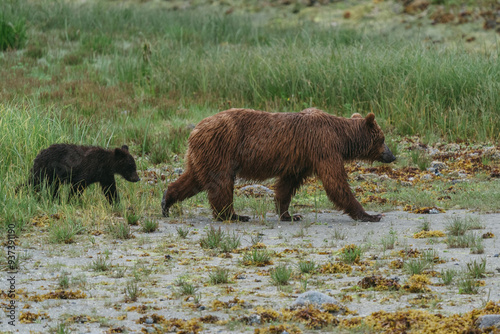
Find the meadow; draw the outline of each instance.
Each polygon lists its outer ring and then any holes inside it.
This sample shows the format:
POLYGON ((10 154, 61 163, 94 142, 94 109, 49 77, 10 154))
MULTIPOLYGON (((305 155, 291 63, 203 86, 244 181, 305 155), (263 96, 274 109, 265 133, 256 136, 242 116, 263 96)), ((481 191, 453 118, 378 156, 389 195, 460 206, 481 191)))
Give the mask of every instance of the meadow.
MULTIPOLYGON (((195 1, 186 9, 174 1, 52 1, 10 0, 0 3, 0 234, 5 237, 8 225, 13 223, 21 248, 31 248, 39 231, 48 245, 72 245, 75 241, 95 246, 97 236, 103 234, 113 241, 126 240, 131 227, 155 231, 155 223, 161 220, 160 200, 164 190, 182 171, 189 133, 200 120, 225 109, 242 107, 277 112, 296 112, 312 106, 343 117, 374 112, 390 147, 399 159, 389 167, 353 163, 347 166, 353 191, 367 210, 380 212, 405 211, 413 214, 462 209, 485 213, 500 212, 500 63, 498 59, 500 44, 476 42, 473 48, 460 38, 438 43, 415 25, 411 30, 405 30, 399 19, 374 25, 345 23, 345 3, 338 4, 342 14, 331 14, 339 24, 316 20, 293 12, 308 13, 306 6, 278 6, 273 0, 268 7, 251 1, 236 1, 232 4, 195 1), (39 195, 24 187, 16 194, 15 188, 25 181, 37 153, 51 144, 65 142, 114 148, 127 144, 136 159, 141 182, 135 185, 117 177, 121 203, 111 208, 97 186, 89 188, 80 200, 66 201, 68 189, 64 189, 60 201, 52 201, 46 188, 39 195), (447 164, 440 174, 428 169, 436 160, 447 164)), ((292 201, 292 209, 307 213, 311 224, 318 222, 318 214, 333 209, 318 181, 311 178, 292 201)), ((272 199, 240 195, 235 197, 235 210, 246 212, 259 227, 274 228, 272 199)), ((198 217, 211 217, 205 194, 200 194, 173 209, 172 224, 190 224, 198 217)), ((472 13, 488 8, 495 2, 481 1, 473 6, 466 2, 472 13)), ((445 10, 457 11, 459 6, 445 1, 445 10)), ((382 1, 379 7, 385 9, 394 2, 382 1)), ((489 31, 495 42, 498 33, 489 31)), ((355 1, 357 8, 367 2, 355 1)), ((166 238, 173 243, 174 236, 170 234, 166 238)), ((111 240, 98 241, 103 246, 111 240)), ((372 9, 379 5, 369 2, 372 9)))

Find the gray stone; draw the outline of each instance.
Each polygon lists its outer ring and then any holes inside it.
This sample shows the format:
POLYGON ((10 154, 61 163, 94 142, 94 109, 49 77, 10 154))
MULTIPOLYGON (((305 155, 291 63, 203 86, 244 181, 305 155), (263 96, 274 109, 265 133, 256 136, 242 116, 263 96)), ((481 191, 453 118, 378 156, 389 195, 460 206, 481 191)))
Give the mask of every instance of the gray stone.
POLYGON ((479 317, 477 320, 478 327, 481 329, 491 327, 493 326, 497 328, 500 328, 500 315, 498 314, 491 314, 487 315, 484 315, 479 317))
POLYGON ((274 191, 262 185, 256 184, 252 185, 248 185, 241 188, 240 188, 238 192, 248 197, 266 197, 264 196, 274 197, 274 191))
POLYGON ((149 318, 146 318, 145 323, 148 324, 153 324, 154 322, 154 321, 151 317, 147 317, 149 318))
POLYGON ((437 170, 447 169, 449 167, 446 164, 446 163, 439 161, 432 161, 430 165, 430 168, 437 170))
POLYGON ((261 323, 261 316, 257 314, 251 314, 248 318, 248 324, 251 325, 255 324, 260 325, 261 323))
POLYGON ((311 304, 315 305, 319 307, 324 304, 335 304, 340 306, 340 303, 335 299, 323 293, 315 291, 308 291, 298 296, 298 298, 292 303, 291 307, 294 308, 304 306, 311 304))

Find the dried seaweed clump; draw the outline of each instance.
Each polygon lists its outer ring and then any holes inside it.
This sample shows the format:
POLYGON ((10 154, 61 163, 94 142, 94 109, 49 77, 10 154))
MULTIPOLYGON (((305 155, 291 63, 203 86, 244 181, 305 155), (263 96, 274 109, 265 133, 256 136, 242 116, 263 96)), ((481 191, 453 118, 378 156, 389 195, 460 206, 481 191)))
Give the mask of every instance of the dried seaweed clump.
POLYGON ((171 332, 175 330, 176 332, 181 334, 192 333, 196 334, 200 332, 203 328, 198 318, 193 318, 187 321, 182 319, 174 318, 166 320, 163 316, 155 314, 151 315, 142 317, 135 322, 139 324, 144 324, 149 317, 154 324, 162 325, 162 329, 158 332, 171 332))
POLYGON ((425 275, 414 275, 409 278, 409 279, 407 283, 403 285, 403 289, 411 293, 422 293, 432 291, 426 285, 431 283, 429 278, 425 275))
POLYGON ((254 334, 279 334, 287 332, 287 333, 294 334, 301 334, 302 332, 298 327, 294 325, 281 324, 279 325, 272 325, 267 328, 259 328, 255 329, 254 334))
POLYGON ((443 237, 447 236, 446 235, 443 231, 435 230, 431 231, 421 231, 413 235, 413 238, 417 239, 422 238, 442 237, 443 237))
POLYGON ((405 211, 417 214, 422 214, 439 213, 443 213, 447 212, 445 210, 434 206, 432 207, 418 207, 407 204, 403 209, 405 211))
POLYGON ((67 290, 55 290, 57 291, 46 293, 48 294, 31 296, 27 299, 31 301, 40 302, 49 299, 83 299, 87 297, 85 293, 80 290, 75 291, 67 290))
POLYGON ((329 263, 324 264, 320 269, 320 273, 327 274, 333 274, 344 273, 348 274, 352 272, 352 267, 346 264, 340 262, 334 263, 329 262, 329 263))
POLYGON ((388 279, 378 275, 371 276, 365 277, 357 283, 357 285, 364 289, 373 288, 376 290, 380 291, 389 290, 399 290, 400 286, 395 279, 388 279))
POLYGON ((40 320, 49 319, 50 317, 44 312, 32 313, 28 311, 26 312, 21 312, 19 318, 19 322, 23 324, 35 323, 36 321, 40 320))
POLYGON ((320 329, 327 326, 331 325, 335 326, 340 322, 337 318, 328 311, 323 311, 314 306, 310 304, 310 305, 298 309, 294 311, 283 311, 283 320, 288 321, 298 321, 304 324, 307 328, 312 329, 320 329))

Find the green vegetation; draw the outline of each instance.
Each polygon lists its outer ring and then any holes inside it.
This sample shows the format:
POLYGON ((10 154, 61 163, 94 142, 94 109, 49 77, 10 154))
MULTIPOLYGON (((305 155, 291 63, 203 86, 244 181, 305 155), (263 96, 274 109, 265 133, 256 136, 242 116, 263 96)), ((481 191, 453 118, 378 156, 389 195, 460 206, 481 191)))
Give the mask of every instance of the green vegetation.
POLYGON ((293 270, 286 265, 287 264, 281 264, 270 270, 270 276, 272 281, 274 285, 280 286, 284 285, 288 285, 290 279, 292 275, 293 270))

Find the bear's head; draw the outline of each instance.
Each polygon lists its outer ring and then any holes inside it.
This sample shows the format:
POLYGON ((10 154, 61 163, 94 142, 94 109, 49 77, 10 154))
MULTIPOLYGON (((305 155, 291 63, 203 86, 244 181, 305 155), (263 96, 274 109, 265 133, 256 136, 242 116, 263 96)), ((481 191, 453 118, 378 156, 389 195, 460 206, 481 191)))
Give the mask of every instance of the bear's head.
POLYGON ((366 160, 371 162, 376 161, 386 163, 390 163, 396 160, 396 158, 385 143, 385 137, 382 130, 375 120, 375 114, 369 113, 364 119, 360 114, 356 113, 351 116, 351 119, 357 120, 356 124, 360 127, 358 135, 359 149, 357 156, 358 159, 366 160))
POLYGON ((141 181, 137 173, 135 160, 129 152, 127 145, 124 145, 120 148, 116 148, 114 151, 115 163, 116 169, 116 173, 121 175, 123 177, 128 181, 132 182, 136 182, 141 181))

